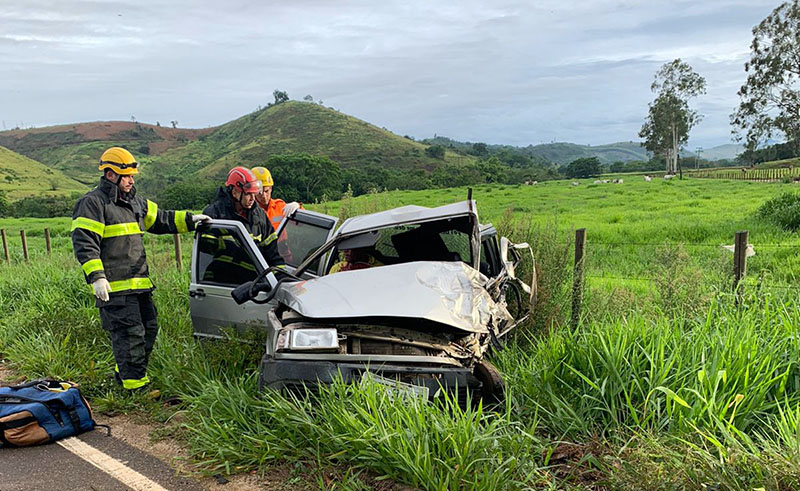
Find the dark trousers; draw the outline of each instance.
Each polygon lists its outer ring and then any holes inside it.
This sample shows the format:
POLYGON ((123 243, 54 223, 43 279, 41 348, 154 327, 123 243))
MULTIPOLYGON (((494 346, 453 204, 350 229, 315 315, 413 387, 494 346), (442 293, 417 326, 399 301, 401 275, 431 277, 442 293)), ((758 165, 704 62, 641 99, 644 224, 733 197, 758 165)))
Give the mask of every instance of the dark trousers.
POLYGON ((156 307, 153 302, 151 293, 146 293, 112 296, 108 302, 103 302, 99 309, 102 326, 110 334, 114 356, 117 366, 118 374, 122 381, 123 386, 127 389, 135 389, 147 384, 149 380, 146 374, 147 364, 158 332, 156 307))

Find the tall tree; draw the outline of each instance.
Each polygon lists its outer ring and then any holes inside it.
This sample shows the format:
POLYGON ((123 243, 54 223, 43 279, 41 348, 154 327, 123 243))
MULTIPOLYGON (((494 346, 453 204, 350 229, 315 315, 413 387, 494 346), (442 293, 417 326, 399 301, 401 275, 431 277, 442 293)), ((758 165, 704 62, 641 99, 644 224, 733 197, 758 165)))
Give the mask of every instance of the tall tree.
POLYGON ((750 60, 744 65, 747 76, 745 84, 739 89, 740 105, 730 117, 737 140, 745 139, 748 149, 755 150, 758 144, 776 135, 782 135, 789 141, 800 146, 800 3, 796 0, 782 4, 753 29, 750 60))
POLYGON ((688 99, 706 93, 706 80, 694 71, 689 64, 680 59, 676 59, 663 65, 656 74, 650 89, 658 95, 649 106, 648 115, 638 135, 645 139, 644 146, 651 152, 664 156, 666 163, 666 172, 675 174, 678 169, 678 157, 680 151, 688 141, 690 130, 702 119, 697 112, 689 108, 688 99))

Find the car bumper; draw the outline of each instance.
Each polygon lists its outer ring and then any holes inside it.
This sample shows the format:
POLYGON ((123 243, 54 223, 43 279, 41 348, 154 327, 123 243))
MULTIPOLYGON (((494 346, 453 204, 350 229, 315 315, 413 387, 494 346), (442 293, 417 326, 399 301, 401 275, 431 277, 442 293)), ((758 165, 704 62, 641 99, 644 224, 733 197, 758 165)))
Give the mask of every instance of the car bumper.
POLYGON ((366 372, 418 386, 427 387, 431 399, 440 396, 442 390, 457 394, 460 402, 467 397, 467 393, 481 390, 482 384, 469 369, 457 367, 452 368, 446 367, 437 368, 382 364, 339 363, 319 361, 278 360, 265 356, 261 363, 259 378, 259 389, 269 388, 299 393, 310 391, 315 392, 320 384, 329 384, 341 377, 346 384, 360 381, 366 372))

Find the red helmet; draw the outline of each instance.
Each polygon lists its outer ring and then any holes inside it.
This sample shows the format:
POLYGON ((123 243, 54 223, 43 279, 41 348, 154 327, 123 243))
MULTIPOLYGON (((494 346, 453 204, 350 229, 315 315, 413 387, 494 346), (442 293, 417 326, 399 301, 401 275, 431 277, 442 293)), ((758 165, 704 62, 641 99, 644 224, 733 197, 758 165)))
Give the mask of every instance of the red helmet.
POLYGON ((245 193, 255 194, 261 191, 262 187, 261 180, 257 179, 253 172, 247 168, 240 166, 232 168, 229 172, 225 185, 230 188, 232 186, 241 190, 245 193))

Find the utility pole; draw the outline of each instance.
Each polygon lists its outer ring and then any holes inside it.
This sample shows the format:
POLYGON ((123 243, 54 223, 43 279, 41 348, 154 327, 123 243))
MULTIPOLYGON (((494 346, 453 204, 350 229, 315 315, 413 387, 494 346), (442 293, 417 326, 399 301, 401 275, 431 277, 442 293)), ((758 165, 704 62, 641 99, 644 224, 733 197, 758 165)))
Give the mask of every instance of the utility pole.
POLYGON ((699 169, 699 162, 700 154, 702 153, 703 149, 702 147, 697 147, 696 150, 696 169, 699 169))

